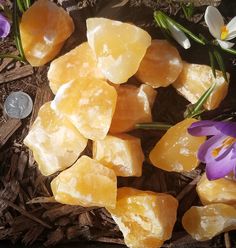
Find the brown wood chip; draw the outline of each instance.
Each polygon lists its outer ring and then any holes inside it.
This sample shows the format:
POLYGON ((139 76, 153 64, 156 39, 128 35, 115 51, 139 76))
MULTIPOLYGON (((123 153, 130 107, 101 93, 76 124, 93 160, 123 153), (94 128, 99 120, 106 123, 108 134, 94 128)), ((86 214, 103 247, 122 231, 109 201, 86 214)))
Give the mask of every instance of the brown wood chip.
POLYGON ((55 231, 51 232, 48 236, 48 238, 46 242, 43 244, 47 247, 48 246, 54 245, 62 240, 63 240, 64 236, 64 233, 62 228, 60 227, 58 227, 55 231))
POLYGON ((32 75, 34 73, 33 68, 31 65, 27 65, 20 67, 0 74, 0 84, 1 84, 13 81, 17 79, 23 78, 32 75))
POLYGON ((34 226, 30 229, 26 233, 23 238, 22 240, 25 245, 29 246, 33 244, 42 233, 44 231, 44 227, 40 225, 35 225, 37 226, 34 226))

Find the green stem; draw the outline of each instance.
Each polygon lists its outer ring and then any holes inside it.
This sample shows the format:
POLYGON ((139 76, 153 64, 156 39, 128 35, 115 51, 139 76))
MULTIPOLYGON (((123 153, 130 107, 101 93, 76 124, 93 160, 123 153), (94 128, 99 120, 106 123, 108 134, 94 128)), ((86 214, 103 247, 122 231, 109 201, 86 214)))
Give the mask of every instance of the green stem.
POLYGON ((19 9, 22 13, 25 11, 25 6, 23 6, 21 0, 17 0, 17 5, 19 9))
POLYGON ((30 8, 31 2, 30 0, 24 0, 26 1, 26 6, 28 10, 29 6, 30 8))
POLYGON ((2 59, 3 58, 12 58, 19 61, 23 61, 23 58, 19 56, 11 54, 0 54, 0 58, 2 59))
POLYGON ((215 57, 220 69, 222 72, 225 80, 228 82, 228 78, 227 76, 225 67, 224 62, 220 53, 215 49, 214 48, 213 54, 215 57))
POLYGON ((209 55, 210 63, 212 71, 213 74, 216 79, 216 72, 215 61, 214 56, 211 50, 208 51, 209 55))
POLYGON ((134 126, 138 129, 154 130, 167 130, 172 127, 172 125, 160 122, 153 122, 149 123, 139 123, 134 126))
POLYGON ((220 47, 222 50, 234 55, 236 55, 236 50, 231 48, 228 49, 220 47))

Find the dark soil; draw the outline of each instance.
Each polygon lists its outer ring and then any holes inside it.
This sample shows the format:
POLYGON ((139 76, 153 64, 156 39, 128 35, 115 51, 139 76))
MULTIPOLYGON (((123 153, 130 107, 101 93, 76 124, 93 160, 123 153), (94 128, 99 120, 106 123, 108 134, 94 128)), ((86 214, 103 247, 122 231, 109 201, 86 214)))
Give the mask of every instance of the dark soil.
MULTIPOLYGON (((49 183, 55 175, 46 178, 40 174, 31 152, 24 146, 22 142, 35 118, 41 105, 54 98, 48 86, 47 75, 48 65, 38 68, 33 68, 28 65, 8 59, 0 60, 0 240, 10 240, 14 247, 18 247, 21 243, 30 247, 52 246, 63 247, 125 247, 121 233, 109 214, 104 208, 87 208, 64 205, 52 201, 49 183), (34 102, 33 113, 27 118, 21 121, 8 118, 3 111, 3 103, 11 91, 23 90, 31 96, 34 102)), ((220 11, 228 20, 236 15, 236 1, 228 0, 193 0, 196 6, 194 14, 190 19, 186 19, 178 1, 138 0, 130 0, 123 7, 111 8, 120 1, 106 0, 90 0, 86 1, 66 0, 58 0, 74 19, 76 30, 65 45, 61 53, 62 54, 86 40, 85 19, 92 16, 100 16, 133 23, 145 29, 155 38, 163 38, 162 34, 153 21, 153 11, 160 9, 172 16, 195 33, 202 33, 210 38, 207 29, 204 25, 203 14, 207 4, 218 6, 220 11)), ((158 169, 149 164, 147 158, 143 167, 143 175, 139 178, 119 178, 118 182, 119 186, 129 186, 145 190, 170 193, 179 199, 178 219, 174 229, 172 239, 166 242, 163 247, 179 248, 236 247, 235 231, 220 235, 210 241, 198 242, 192 239, 183 229, 181 225, 181 218, 184 212, 193 205, 201 205, 195 190, 195 185, 204 169, 203 165, 190 173, 169 173, 158 169)), ((153 115, 154 121, 161 121, 174 124, 183 119, 183 113, 189 103, 182 97, 178 95, 172 87, 158 89, 158 96, 153 109, 153 115)), ((217 110, 203 113, 202 118, 206 119, 234 117, 236 113, 236 58, 228 55, 223 55, 227 70, 231 75, 229 94, 217 110)), ((192 48, 186 51, 175 43, 179 50, 183 59, 189 62, 203 64, 209 64, 206 48, 192 42, 192 48)), ((130 133, 141 138, 144 151, 146 156, 164 132, 158 131, 136 131, 130 133)), ((16 53, 13 38, 10 37, 0 42, 0 53, 12 52, 16 53)), ((91 153, 89 145, 85 153, 91 153)))

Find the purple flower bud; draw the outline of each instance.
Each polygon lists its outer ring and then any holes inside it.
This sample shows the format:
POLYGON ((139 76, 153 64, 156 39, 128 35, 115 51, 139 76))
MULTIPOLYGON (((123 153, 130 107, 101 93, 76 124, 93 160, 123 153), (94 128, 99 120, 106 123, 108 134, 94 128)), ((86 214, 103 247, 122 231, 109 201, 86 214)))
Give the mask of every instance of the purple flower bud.
POLYGON ((0 37, 3 38, 4 38, 9 34, 10 30, 10 24, 6 17, 4 17, 1 13, 0 15, 0 37))

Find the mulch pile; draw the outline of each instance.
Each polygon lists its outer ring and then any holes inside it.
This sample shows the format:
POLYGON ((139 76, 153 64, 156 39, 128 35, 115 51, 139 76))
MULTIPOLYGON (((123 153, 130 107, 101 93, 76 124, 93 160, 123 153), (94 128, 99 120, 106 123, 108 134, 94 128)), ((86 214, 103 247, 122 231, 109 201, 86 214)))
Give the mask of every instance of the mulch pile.
MULTIPOLYGON (((13 243, 21 242, 31 247, 34 243, 36 247, 47 246, 52 246, 56 244, 66 244, 67 248, 71 242, 93 242, 117 244, 125 248, 121 232, 109 214, 104 208, 85 208, 78 206, 64 205, 54 202, 50 188, 50 182, 56 175, 45 177, 40 174, 31 152, 22 143, 37 115, 39 109, 44 103, 53 99, 53 95, 48 87, 47 74, 48 66, 37 68, 7 58, 0 61, 0 240, 9 240, 13 243), (32 115, 22 121, 8 118, 3 111, 3 104, 7 96, 13 91, 23 90, 32 97, 34 103, 32 115)), ((183 19, 183 13, 180 6, 179 1, 129 1, 123 7, 111 8, 117 1, 104 0, 96 1, 57 0, 73 17, 76 27, 76 31, 68 41, 61 54, 65 53, 86 39, 85 19, 89 16, 101 16, 134 23, 146 29, 155 37, 161 37, 161 33, 156 29, 152 17, 153 9, 161 9, 185 23, 194 31, 207 31, 202 27, 205 4, 211 3, 217 5, 225 16, 236 16, 236 6, 230 1, 194 1, 197 6, 195 15, 189 20, 183 19)), ((177 197, 179 201, 178 220, 175 226, 172 239, 165 243, 164 247, 193 247, 197 248, 210 247, 236 247, 236 240, 233 232, 218 236, 211 241, 199 242, 192 239, 181 227, 181 218, 184 212, 193 205, 201 205, 194 189, 205 166, 201 166, 191 173, 169 173, 158 169, 149 164, 146 158, 143 168, 143 175, 139 178, 119 178, 117 186, 128 186, 146 190, 169 193, 177 197)), ((183 119, 183 113, 188 102, 178 95, 173 88, 169 87, 164 89, 158 89, 158 95, 153 111, 154 120, 173 124, 183 119)), ((225 118, 230 116, 234 117, 236 113, 236 103, 235 94, 236 90, 235 59, 231 56, 225 58, 227 69, 231 74, 231 79, 230 93, 219 109, 204 114, 203 118, 225 118)), ((135 130, 130 133, 141 138, 143 147, 147 159, 150 149, 164 133, 160 131, 146 131, 135 130)), ((183 58, 190 62, 209 64, 205 49, 194 44, 190 51, 185 51, 178 47, 183 58)), ((0 43, 1 52, 9 52, 17 54, 12 37, 9 37, 0 43)), ((84 153, 91 154, 90 143, 84 153)))

